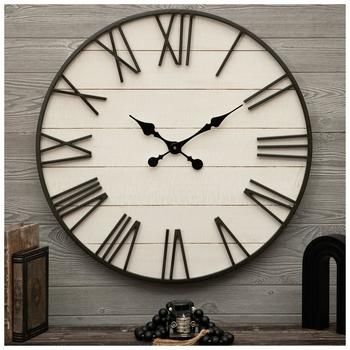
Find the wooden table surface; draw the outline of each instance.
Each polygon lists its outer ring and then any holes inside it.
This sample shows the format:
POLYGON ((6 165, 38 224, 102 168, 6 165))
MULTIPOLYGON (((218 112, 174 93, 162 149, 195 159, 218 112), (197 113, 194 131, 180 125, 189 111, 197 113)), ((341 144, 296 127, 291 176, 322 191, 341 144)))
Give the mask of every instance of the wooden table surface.
MULTIPOLYGON (((345 336, 336 333, 334 325, 323 331, 304 329, 297 325, 284 326, 262 326, 230 327, 222 327, 232 332, 235 336, 235 345, 345 345, 345 336)), ((139 345, 146 344, 137 341, 134 337, 133 332, 134 327, 121 328, 119 327, 100 327, 50 327, 49 331, 34 338, 24 343, 24 345, 139 345)))

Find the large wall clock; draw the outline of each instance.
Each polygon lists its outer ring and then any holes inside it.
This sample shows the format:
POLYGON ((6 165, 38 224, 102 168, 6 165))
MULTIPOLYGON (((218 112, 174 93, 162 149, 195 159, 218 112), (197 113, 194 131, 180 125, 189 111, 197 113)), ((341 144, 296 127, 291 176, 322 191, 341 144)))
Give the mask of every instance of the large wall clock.
POLYGON ((301 201, 310 171, 312 150, 311 128, 305 101, 293 75, 276 53, 264 42, 246 29, 225 19, 205 13, 187 10, 160 10, 129 17, 112 24, 90 37, 68 59, 56 75, 44 100, 37 129, 36 150, 38 170, 44 193, 51 209, 60 224, 76 243, 101 263, 130 275, 160 281, 179 281, 196 280, 220 274, 238 267, 258 254, 286 227, 301 201))

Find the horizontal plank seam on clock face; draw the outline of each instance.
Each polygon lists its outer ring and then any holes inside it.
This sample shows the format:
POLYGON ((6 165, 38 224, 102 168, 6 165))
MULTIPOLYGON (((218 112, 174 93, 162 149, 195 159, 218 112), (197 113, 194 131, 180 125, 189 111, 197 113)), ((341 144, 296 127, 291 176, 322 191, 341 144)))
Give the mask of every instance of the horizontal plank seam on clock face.
MULTIPOLYGON (((77 166, 70 165, 72 166, 64 166, 56 164, 57 165, 51 165, 47 164, 49 165, 45 165, 45 168, 59 168, 64 169, 64 168, 68 169, 77 168, 86 169, 90 169, 97 168, 95 169, 104 168, 136 168, 134 169, 141 168, 149 168, 149 165, 124 165, 106 166, 102 165, 90 166, 89 167, 76 165, 77 166)), ((305 165, 293 165, 287 166, 289 165, 273 166, 269 165, 265 166, 250 166, 246 165, 242 166, 231 165, 208 165, 207 163, 206 167, 209 168, 305 168, 305 165)), ((189 168, 187 163, 180 165, 160 165, 161 168, 189 168)))
MULTIPOLYGON (((156 207, 254 207, 257 205, 251 204, 242 203, 236 204, 222 204, 218 203, 212 204, 146 204, 133 204, 119 203, 117 204, 109 204, 111 205, 106 204, 100 205, 103 207, 156 207)), ((274 207, 279 205, 275 205, 271 204, 267 206, 269 206, 274 207)))

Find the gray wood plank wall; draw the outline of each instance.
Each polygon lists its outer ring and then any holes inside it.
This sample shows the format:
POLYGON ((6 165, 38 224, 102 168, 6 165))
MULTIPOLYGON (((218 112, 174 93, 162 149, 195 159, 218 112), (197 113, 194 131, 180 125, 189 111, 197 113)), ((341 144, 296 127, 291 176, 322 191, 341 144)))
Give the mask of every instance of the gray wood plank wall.
MULTIPOLYGON (((48 5, 5 5, 5 223, 24 222, 40 223, 41 244, 50 246, 50 323, 64 325, 125 324, 143 323, 159 307, 171 298, 189 297, 220 323, 233 322, 237 324, 266 323, 299 323, 301 315, 301 271, 302 255, 306 245, 317 236, 335 233, 345 234, 345 5, 268 6, 256 5, 199 5, 185 6, 225 17, 245 26, 272 46, 292 70, 304 94, 310 114, 314 137, 314 159, 309 183, 303 200, 289 227, 264 253, 238 271, 207 282, 175 286, 160 285, 131 279, 105 268, 83 253, 59 227, 50 211, 40 187, 36 171, 34 145, 36 124, 44 95, 55 73, 74 49, 87 37, 108 24, 126 16, 161 7, 174 7, 169 5, 88 5, 84 6, 48 5)), ((330 306, 334 311, 334 296, 330 306)))

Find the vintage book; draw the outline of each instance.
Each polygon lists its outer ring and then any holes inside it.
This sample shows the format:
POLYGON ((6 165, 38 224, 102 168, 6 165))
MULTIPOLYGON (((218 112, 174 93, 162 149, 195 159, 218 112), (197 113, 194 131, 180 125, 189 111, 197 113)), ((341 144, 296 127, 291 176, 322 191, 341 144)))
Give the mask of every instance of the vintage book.
POLYGON ((5 258, 4 265, 5 271, 4 275, 5 281, 5 311, 4 309, 5 316, 5 320, 4 324, 5 328, 5 344, 9 344, 12 340, 12 267, 12 255, 15 253, 27 249, 39 247, 39 227, 35 224, 17 224, 15 225, 9 225, 5 227, 5 237, 4 248, 5 252, 4 257, 5 258))
POLYGON ((22 342, 43 332, 48 329, 48 247, 43 247, 23 251, 13 254, 12 259, 13 283, 13 341, 17 341, 22 342))

